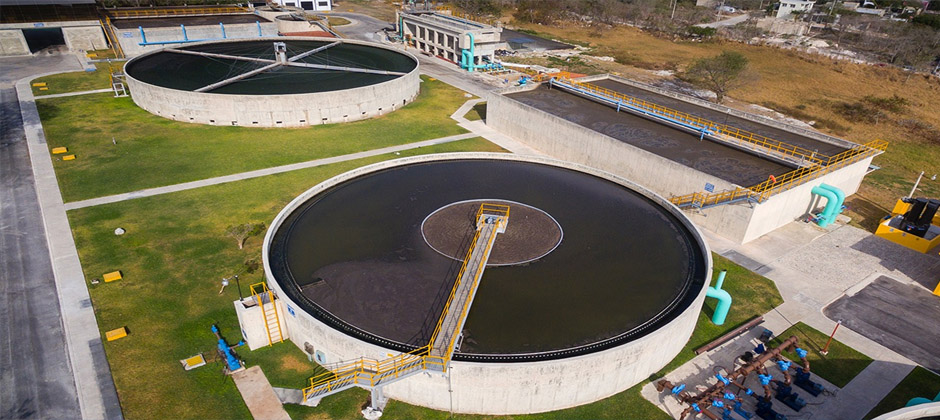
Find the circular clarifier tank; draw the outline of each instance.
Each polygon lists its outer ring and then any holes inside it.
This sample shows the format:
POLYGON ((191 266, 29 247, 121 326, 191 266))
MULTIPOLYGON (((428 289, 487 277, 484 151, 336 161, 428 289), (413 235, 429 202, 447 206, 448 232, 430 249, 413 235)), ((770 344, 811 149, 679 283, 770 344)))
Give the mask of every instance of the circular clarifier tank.
POLYGON ((511 211, 505 232, 496 236, 491 257, 470 307, 447 382, 433 375, 419 375, 388 386, 387 395, 420 405, 463 412, 502 414, 552 410, 590 402, 624 390, 661 368, 679 352, 693 330, 711 269, 711 257, 698 231, 677 209, 659 197, 626 180, 590 168, 547 159, 496 154, 454 154, 413 157, 374 165, 326 181, 294 200, 274 221, 264 243, 265 267, 269 282, 289 307, 287 321, 292 341, 325 364, 363 357, 379 359, 427 345, 450 294, 475 230, 475 216, 480 203, 508 205, 511 211), (516 387, 530 387, 529 392, 509 392, 516 387))
POLYGON ((134 58, 124 67, 134 103, 153 113, 176 120, 209 124, 251 126, 299 126, 358 120, 392 111, 410 102, 417 95, 419 82, 417 60, 409 54, 380 45, 358 41, 327 38, 277 37, 252 40, 213 41, 166 48, 134 58))

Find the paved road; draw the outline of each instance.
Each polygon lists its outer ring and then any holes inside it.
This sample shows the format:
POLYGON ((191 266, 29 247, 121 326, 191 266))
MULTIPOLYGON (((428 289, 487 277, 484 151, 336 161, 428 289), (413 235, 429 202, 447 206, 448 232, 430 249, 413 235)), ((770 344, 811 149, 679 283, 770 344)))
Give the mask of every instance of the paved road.
POLYGON ((76 419, 81 417, 77 394, 67 350, 54 279, 23 129, 18 100, 13 87, 7 86, 0 89, 0 195, 0 288, 0 390, 0 419, 34 418, 39 419, 76 419))

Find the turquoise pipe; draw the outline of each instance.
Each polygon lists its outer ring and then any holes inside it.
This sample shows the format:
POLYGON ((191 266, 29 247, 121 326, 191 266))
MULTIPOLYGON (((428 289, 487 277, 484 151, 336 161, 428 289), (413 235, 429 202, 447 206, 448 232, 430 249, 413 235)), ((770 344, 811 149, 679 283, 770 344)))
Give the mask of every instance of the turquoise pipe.
POLYGON ((836 196, 837 200, 835 212, 836 215, 841 214, 842 210, 845 200, 845 196, 844 192, 840 189, 834 186, 827 184, 821 184, 820 187, 832 191, 836 196))
POLYGON ((838 201, 837 195, 831 190, 818 186, 812 188, 812 193, 827 198, 827 203, 822 213, 817 218, 817 224, 821 227, 825 227, 832 223, 836 217, 837 209, 841 207, 836 205, 838 201))
POLYGON ((926 399, 928 398, 917 397, 910 400, 906 403, 905 407, 909 407, 917 405, 936 402, 940 402, 940 393, 938 393, 936 397, 932 400, 926 399))
POLYGON ((731 295, 725 290, 721 289, 726 275, 726 270, 722 270, 719 274, 714 286, 708 287, 706 294, 707 297, 719 299, 711 321, 716 325, 723 325, 729 312, 732 301, 731 295))

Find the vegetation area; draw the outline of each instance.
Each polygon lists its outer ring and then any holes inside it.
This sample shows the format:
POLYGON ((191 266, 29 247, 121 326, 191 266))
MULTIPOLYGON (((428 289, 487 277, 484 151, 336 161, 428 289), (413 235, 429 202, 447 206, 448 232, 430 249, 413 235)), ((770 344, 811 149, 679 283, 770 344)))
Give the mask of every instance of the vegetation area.
POLYGON ((327 19, 328 24, 330 27, 341 26, 347 25, 351 23, 349 20, 341 17, 328 16, 327 19))
POLYGON ((224 127, 173 121, 150 113, 137 107, 130 98, 115 98, 109 93, 45 99, 37 102, 49 147, 65 146, 78 157, 71 161, 53 160, 65 202, 73 201, 225 175, 464 133, 449 116, 466 101, 461 91, 443 83, 425 78, 418 99, 399 110, 383 116, 356 122, 291 129, 278 128, 224 127))
MULTIPOLYGON (((827 355, 823 355, 819 352, 824 348, 829 338, 827 334, 820 332, 801 322, 800 322, 781 332, 775 332, 778 336, 769 344, 776 346, 791 336, 797 336, 799 340, 799 346, 809 352, 807 358, 810 363, 811 372, 825 379, 841 389, 870 364, 873 360, 869 357, 834 339, 829 346, 827 355)), ((783 352, 785 356, 792 360, 799 360, 794 352, 783 352)))
POLYGON ((32 86, 33 95, 37 96, 105 89, 111 89, 110 75, 112 68, 116 68, 124 63, 95 63, 96 71, 90 72, 83 71, 77 72, 63 73, 34 79, 32 83, 46 83, 47 90, 40 90, 40 87, 32 86))
POLYGON ((910 399, 919 397, 931 400, 935 398, 940 392, 940 375, 930 371, 917 365, 905 378, 866 415, 865 420, 870 419, 886 413, 903 407, 910 399))
MULTIPOLYGON (((710 321, 716 302, 707 298, 691 338, 675 359, 653 377, 660 378, 694 357, 694 350, 730 331, 758 315, 762 315, 783 302, 773 282, 713 253, 715 277, 720 270, 728 271, 723 287, 735 299, 724 325, 716 326, 710 321)), ((599 419, 642 419, 646 420, 671 419, 667 414, 641 396, 640 389, 649 382, 645 381, 625 391, 600 401, 569 409, 539 414, 504 416, 451 415, 449 413, 411 405, 398 401, 391 400, 383 413, 383 419, 431 419, 484 420, 599 419)), ((331 411, 295 406, 288 406, 293 419, 321 419, 325 411, 332 418, 347 418, 343 417, 332 417, 331 411)), ((359 398, 346 400, 348 404, 364 404, 368 399, 368 394, 363 393, 359 398)), ((333 405, 330 399, 339 397, 343 393, 323 399, 333 405)), ((331 404, 329 410, 336 410, 331 404)))
POLYGON ((485 102, 481 102, 473 106, 471 110, 467 112, 464 116, 466 119, 471 121, 484 120, 486 119, 486 112, 487 106, 485 102))
MULTIPOLYGON (((74 210, 68 214, 85 275, 89 280, 119 269, 125 278, 116 282, 88 285, 101 332, 124 326, 131 332, 126 338, 104 344, 124 413, 127 419, 180 418, 230 419, 251 418, 231 379, 221 374, 223 363, 215 357, 215 338, 208 328, 217 324, 230 344, 240 340, 239 326, 231 303, 240 296, 234 281, 220 293, 220 279, 240 273, 241 293, 247 293, 249 284, 262 281, 263 272, 247 273, 245 260, 260 259, 261 237, 249 237, 241 250, 227 232, 227 227, 251 221, 270 221, 292 198, 321 181, 348 170, 395 157, 440 152, 471 151, 502 151, 499 147, 478 138, 323 166, 231 183, 74 210), (199 353, 203 353, 211 364, 185 372, 178 361, 199 353), (127 232, 119 237, 112 233, 119 226, 127 232)), ((314 366, 295 345, 287 343, 251 352, 242 347, 236 350, 248 365, 260 365, 273 386, 300 388, 314 372, 314 366)), ((355 417, 342 413, 358 412, 356 406, 339 406, 336 411, 326 411, 340 418, 355 417)), ((334 400, 345 401, 356 394, 337 395, 334 400)), ((328 410, 330 400, 322 408, 328 410)))

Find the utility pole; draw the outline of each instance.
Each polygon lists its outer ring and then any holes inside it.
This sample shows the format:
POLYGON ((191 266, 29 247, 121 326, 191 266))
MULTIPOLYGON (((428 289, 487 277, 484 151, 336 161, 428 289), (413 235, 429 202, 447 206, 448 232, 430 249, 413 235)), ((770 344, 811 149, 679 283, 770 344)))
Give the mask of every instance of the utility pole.
POLYGON ((672 9, 671 20, 674 20, 675 15, 677 6, 678 0, 673 0, 673 7, 672 9))

